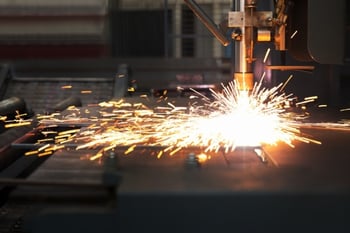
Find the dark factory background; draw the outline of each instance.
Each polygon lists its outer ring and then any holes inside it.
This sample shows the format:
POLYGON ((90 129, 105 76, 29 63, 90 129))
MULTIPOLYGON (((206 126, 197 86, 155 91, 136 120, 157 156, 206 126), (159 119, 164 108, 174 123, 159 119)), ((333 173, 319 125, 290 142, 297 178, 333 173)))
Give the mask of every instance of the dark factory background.
MULTIPOLYGON (((296 149, 284 146, 268 148, 271 156, 265 161, 244 148, 233 155, 217 156, 201 168, 191 153, 158 160, 143 147, 132 156, 116 156, 123 153, 124 148, 105 156, 101 163, 93 163, 86 158, 90 151, 58 150, 48 157, 22 156, 43 129, 36 125, 37 114, 64 113, 68 106, 73 105, 83 109, 95 108, 98 103, 123 97, 139 101, 139 96, 146 94, 157 98, 165 93, 171 98, 182 99, 189 94, 178 90, 179 86, 203 90, 207 95, 209 88, 218 89, 232 80, 235 61, 234 43, 224 48, 182 0, 0 0, 0 106, 1 114, 16 118, 12 112, 19 109, 29 114, 24 117, 33 119, 34 125, 4 129, 4 123, 0 121, 0 232, 149 232, 349 232, 350 185, 349 152, 349 127, 342 131, 303 129, 302 135, 315 135, 323 141, 321 145, 297 143, 296 149)), ((348 110, 340 113, 339 109, 350 108, 350 2, 343 0, 292 0, 300 7, 288 20, 298 26, 295 38, 287 41, 288 52, 274 51, 274 42, 263 42, 256 45, 254 53, 255 82, 265 73, 263 85, 269 88, 286 81, 293 75, 284 89, 287 94, 291 93, 300 101, 309 96, 318 96, 317 100, 304 106, 312 113, 317 112, 315 120, 329 120, 334 115, 350 119, 348 110), (273 66, 313 66, 314 70, 306 69, 287 70, 266 68, 273 66), (268 48, 272 48, 265 64, 263 60, 268 48), (315 50, 303 47, 313 43, 315 50), (308 8, 307 2, 320 7, 308 8), (299 48, 305 49, 301 55, 299 48)), ((196 0, 201 7, 217 25, 224 21, 233 4, 234 0, 196 0)), ((274 0, 258 0, 258 10, 271 11, 274 0)), ((67 123, 57 130, 86 127, 67 123)), ((228 39, 232 31, 227 30, 228 39)))
MULTIPOLYGON (((134 1, 102 0, 100 1, 31 1, 1 2, 0 55, 3 64, 11 67, 12 74, 18 78, 41 76, 43 78, 52 76, 69 77, 79 76, 100 77, 113 77, 117 71, 118 64, 125 63, 133 72, 133 79, 138 82, 139 90, 154 88, 153 84, 162 88, 179 81, 176 77, 185 74, 199 75, 203 77, 203 82, 218 83, 231 81, 232 57, 232 46, 224 47, 211 35, 182 1, 134 1)), ((337 106, 349 104, 349 70, 348 66, 350 54, 349 42, 349 15, 345 14, 344 31, 342 35, 332 35, 335 41, 329 48, 344 42, 342 64, 319 64, 311 62, 301 64, 316 65, 315 71, 307 74, 303 72, 267 72, 266 85, 270 87, 286 80, 291 73, 296 75, 285 89, 301 98, 310 95, 317 95, 321 103, 337 106)), ((200 5, 217 24, 223 21, 232 4, 230 0, 222 1, 198 1, 200 5)), ((260 63, 267 48, 273 48, 272 42, 257 46, 255 54, 256 60, 256 81, 264 70, 260 63)), ((272 52, 268 61, 272 66, 281 63, 279 54, 272 52)), ((272 5, 272 1, 265 1, 259 4, 267 10, 272 5)), ((15 93, 9 90, 0 92, 3 99, 15 93)), ((95 100, 109 99, 111 96, 98 97, 96 91, 95 100)), ((320 29, 326 36, 328 28, 320 25, 320 29)), ((28 100, 30 105, 38 105, 38 103, 28 100)), ((41 84, 47 83, 48 80, 41 80, 41 84)), ((295 64, 294 59, 286 63, 295 64)), ((30 89, 33 87, 23 87, 23 89, 30 89)), ((346 13, 350 6, 346 6, 346 13)))
MULTIPOLYGON (((4 65, 1 89, 1 98, 5 99, 15 95, 26 100, 27 104, 36 112, 43 112, 56 101, 66 98, 72 95, 79 95, 82 100, 83 104, 95 103, 113 98, 112 86, 120 64, 126 64, 131 72, 134 84, 142 92, 152 89, 164 89, 177 82, 180 75, 198 75, 206 78, 203 82, 218 83, 232 78, 227 77, 231 67, 229 63, 223 63, 224 50, 197 20, 182 1, 122 1, 94 0, 88 1, 30 1, 2 2, 0 15, 1 19, 0 46, 1 50, 0 57, 4 65), (74 82, 74 88, 62 91, 61 86, 74 82), (81 95, 80 89, 87 89, 92 91, 94 95, 81 95), (6 78, 9 71, 13 78, 6 78), (34 95, 33 89, 37 90, 34 95)), ((204 4, 204 8, 212 9, 212 5, 220 8, 217 17, 221 19, 230 7, 230 0, 219 3, 204 4)))

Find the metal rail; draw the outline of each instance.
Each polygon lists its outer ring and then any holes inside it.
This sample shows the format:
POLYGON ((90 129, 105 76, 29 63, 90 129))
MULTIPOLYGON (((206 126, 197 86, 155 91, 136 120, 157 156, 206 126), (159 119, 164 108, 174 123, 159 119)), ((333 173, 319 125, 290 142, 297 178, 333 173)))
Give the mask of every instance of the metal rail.
POLYGON ((40 180, 30 180, 18 178, 0 178, 0 185, 13 186, 23 185, 28 186, 44 186, 67 187, 88 188, 93 188, 91 189, 98 188, 105 188, 111 186, 102 183, 90 182, 79 182, 59 181, 52 181, 46 180, 48 181, 40 180))
POLYGON ((206 27, 220 42, 223 46, 227 46, 231 43, 230 42, 223 33, 219 30, 217 26, 212 20, 201 8, 194 0, 184 0, 184 1, 187 5, 193 12, 198 18, 206 27))

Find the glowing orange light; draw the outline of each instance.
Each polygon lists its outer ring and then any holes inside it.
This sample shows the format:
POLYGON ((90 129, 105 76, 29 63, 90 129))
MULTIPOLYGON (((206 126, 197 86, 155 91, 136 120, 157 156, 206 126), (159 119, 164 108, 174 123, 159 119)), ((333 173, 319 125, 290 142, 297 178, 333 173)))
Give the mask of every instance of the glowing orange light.
POLYGON ((295 140, 311 142, 312 140, 299 136, 298 123, 285 113, 285 109, 281 108, 282 103, 287 100, 289 96, 278 92, 280 85, 269 90, 260 88, 261 83, 256 85, 251 93, 239 91, 234 83, 231 83, 224 88, 222 93, 213 92, 214 100, 209 100, 205 108, 201 107, 192 109, 191 113, 182 119, 183 114, 166 121, 156 127, 157 135, 159 144, 172 146, 176 148, 185 148, 189 146, 195 146, 206 147, 205 151, 218 151, 223 148, 227 151, 233 151, 238 146, 259 146, 265 144, 275 144, 280 140, 291 146, 295 140))
POLYGON ((157 158, 160 159, 164 152, 161 150, 162 151, 159 151, 158 155, 157 153, 157 158))
POLYGON ((133 145, 127 149, 124 153, 126 155, 132 152, 133 150, 134 152, 134 150, 136 146, 137 145, 133 145))
POLYGON ((13 123, 5 124, 5 128, 9 128, 18 127, 29 125, 32 123, 28 121, 23 121, 21 122, 13 123))
POLYGON ((204 153, 200 153, 198 156, 197 154, 198 162, 203 163, 207 161, 209 158, 210 160, 210 156, 208 156, 208 155, 204 153))
POLYGON ((37 150, 35 150, 31 151, 25 152, 25 156, 36 155, 39 153, 37 150))
MULTIPOLYGON (((91 149, 102 148, 89 160, 94 160, 103 156, 105 151, 114 149, 119 146, 128 147, 123 154, 130 154, 138 145, 160 147, 157 158, 161 158, 164 153, 172 155, 185 148, 194 147, 203 148, 203 153, 199 159, 206 161, 209 157, 204 153, 211 151, 216 152, 222 149, 226 151, 232 151, 241 146, 259 146, 267 144, 273 145, 280 141, 292 146, 295 140, 308 143, 318 143, 320 142, 302 136, 299 131, 300 124, 295 118, 288 114, 283 106, 292 97, 281 92, 285 85, 281 84, 270 89, 262 88, 262 80, 256 84, 251 92, 240 91, 238 83, 232 82, 222 88, 221 92, 211 91, 212 99, 194 91, 194 95, 189 98, 193 100, 202 100, 205 104, 198 104, 187 107, 177 106, 173 103, 169 103, 166 107, 159 106, 152 109, 141 103, 128 103, 123 100, 99 103, 101 118, 96 118, 90 126, 79 130, 64 131, 55 137, 55 142, 64 143, 74 140, 78 145, 75 149, 91 149)), ((60 120, 64 122, 81 121, 83 118, 76 117, 60 120)), ((318 97, 311 97, 304 100, 304 103, 313 101, 318 97)), ((49 123, 46 119, 42 121, 49 123)), ((163 97, 162 101, 167 100, 163 97)))
POLYGON ((54 152, 50 151, 44 151, 46 152, 39 153, 38 156, 39 157, 47 156, 52 154, 54 152))

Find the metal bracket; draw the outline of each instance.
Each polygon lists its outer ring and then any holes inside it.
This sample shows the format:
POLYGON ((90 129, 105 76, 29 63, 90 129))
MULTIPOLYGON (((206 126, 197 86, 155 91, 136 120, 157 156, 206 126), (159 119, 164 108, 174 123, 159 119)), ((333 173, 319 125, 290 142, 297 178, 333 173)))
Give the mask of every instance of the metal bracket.
POLYGON ((231 11, 229 12, 228 13, 228 27, 232 28, 239 27, 248 27, 252 26, 257 27, 272 27, 273 25, 271 20, 269 19, 272 19, 273 13, 270 11, 254 11, 252 19, 248 13, 237 11, 231 11))

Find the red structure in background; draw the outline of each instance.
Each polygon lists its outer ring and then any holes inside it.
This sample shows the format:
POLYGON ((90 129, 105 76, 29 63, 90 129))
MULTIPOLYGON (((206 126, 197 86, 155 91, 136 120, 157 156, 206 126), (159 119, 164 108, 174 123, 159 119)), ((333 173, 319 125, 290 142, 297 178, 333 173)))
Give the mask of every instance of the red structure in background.
POLYGON ((89 44, 33 44, 0 44, 0 59, 16 59, 55 58, 83 58, 104 57, 109 54, 109 47, 105 44, 94 44, 89 44))
POLYGON ((0 11, 0 59, 21 59, 66 58, 81 58, 104 57, 110 54, 107 23, 108 19, 108 11, 106 1, 96 1, 93 6, 83 2, 79 5, 75 4, 70 5, 64 2, 53 5, 39 2, 36 6, 35 3, 24 6, 10 4, 0 11))

